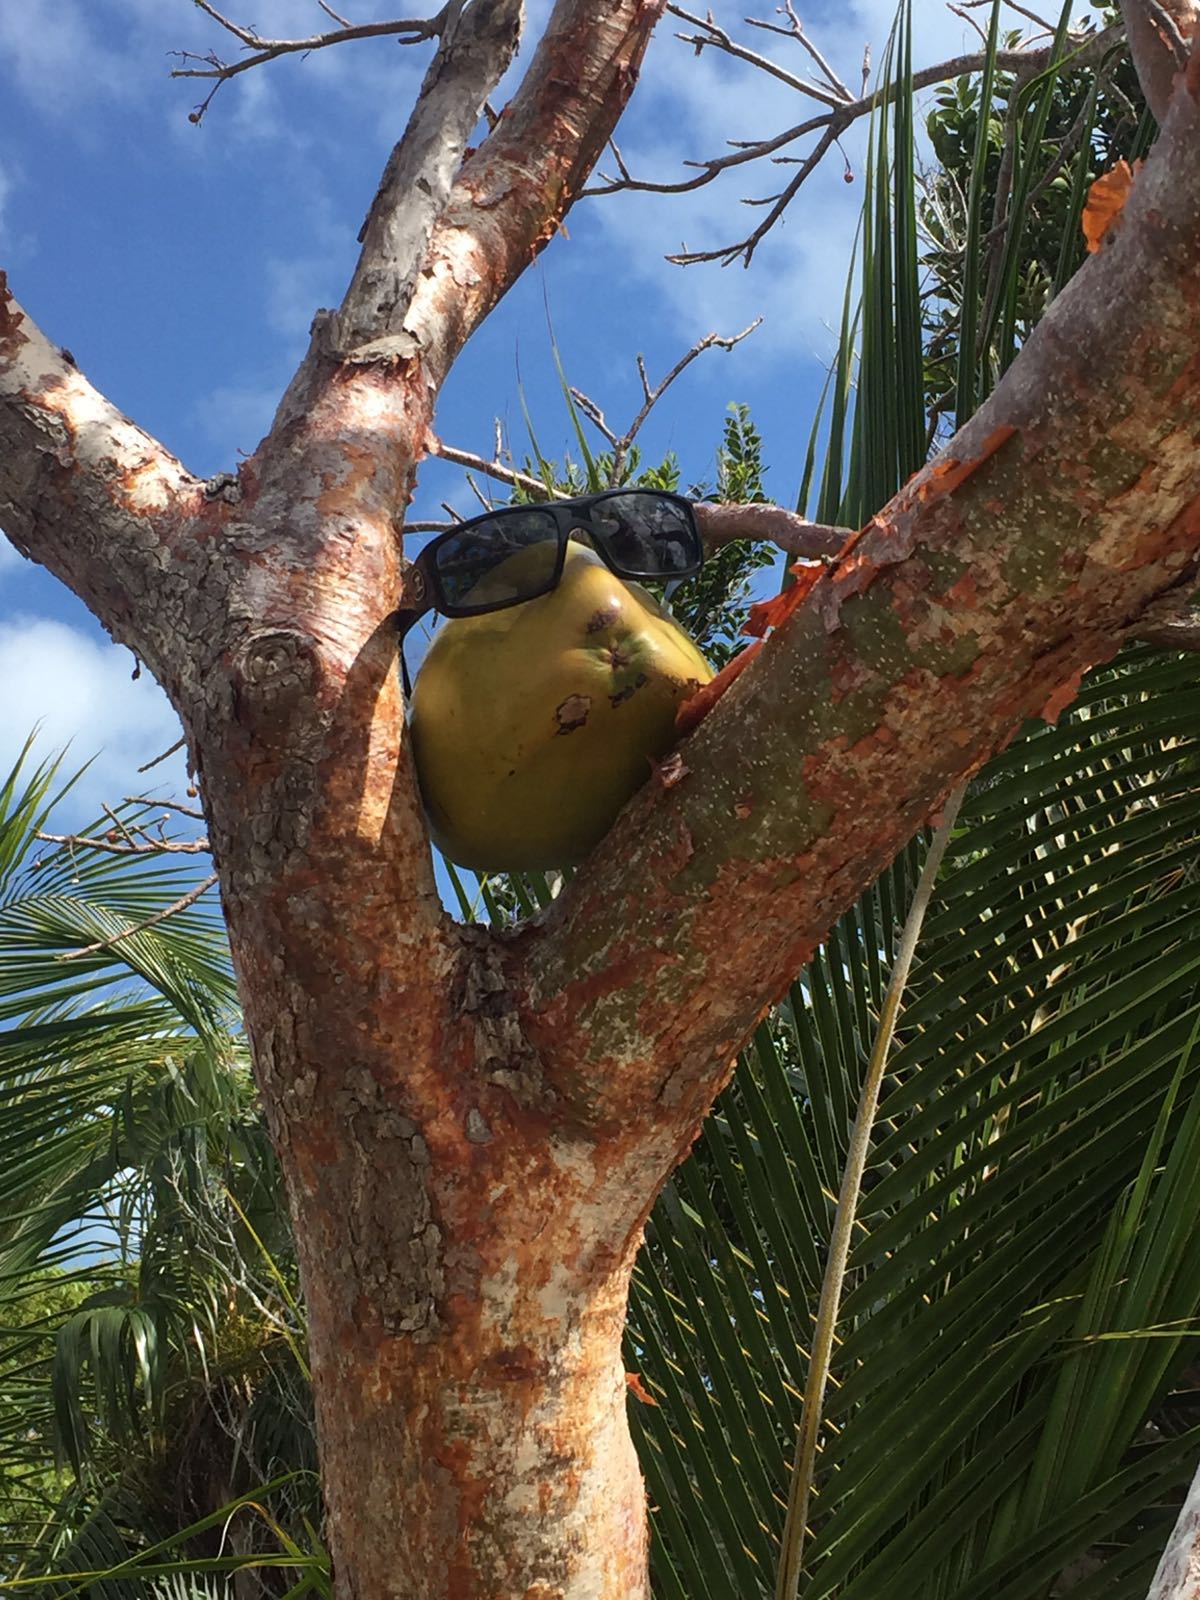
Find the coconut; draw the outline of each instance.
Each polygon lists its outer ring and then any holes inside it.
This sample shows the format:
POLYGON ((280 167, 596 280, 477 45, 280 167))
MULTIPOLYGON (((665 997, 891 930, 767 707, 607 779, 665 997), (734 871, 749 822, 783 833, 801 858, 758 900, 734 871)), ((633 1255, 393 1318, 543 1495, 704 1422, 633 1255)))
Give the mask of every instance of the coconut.
MULTIPOLYGON (((712 671, 689 637, 642 586, 616 577, 591 549, 571 540, 560 582, 552 592, 503 610, 445 622, 427 652, 413 688, 411 731, 414 758, 433 840, 453 862, 482 872, 542 870, 577 864, 588 854, 675 739, 675 716, 679 705, 712 677, 712 671)), ((525 550, 493 575, 502 592, 511 592, 511 562, 530 558, 525 550)), ((481 584, 473 596, 488 598, 481 584)))

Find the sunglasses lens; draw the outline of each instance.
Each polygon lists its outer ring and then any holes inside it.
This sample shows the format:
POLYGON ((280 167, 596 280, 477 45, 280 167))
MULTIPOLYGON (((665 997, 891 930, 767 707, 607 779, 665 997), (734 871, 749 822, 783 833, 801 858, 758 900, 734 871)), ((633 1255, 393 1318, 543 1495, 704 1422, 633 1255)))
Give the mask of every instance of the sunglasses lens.
POLYGON ((668 578, 695 570, 701 563, 703 553, 695 526, 687 510, 669 497, 647 492, 633 492, 606 497, 588 510, 588 523, 608 559, 621 574, 629 577, 668 578))
POLYGON ((435 566, 446 609, 487 611, 546 593, 554 585, 558 554, 558 534, 553 516, 535 508, 513 508, 444 537, 435 550, 435 566))

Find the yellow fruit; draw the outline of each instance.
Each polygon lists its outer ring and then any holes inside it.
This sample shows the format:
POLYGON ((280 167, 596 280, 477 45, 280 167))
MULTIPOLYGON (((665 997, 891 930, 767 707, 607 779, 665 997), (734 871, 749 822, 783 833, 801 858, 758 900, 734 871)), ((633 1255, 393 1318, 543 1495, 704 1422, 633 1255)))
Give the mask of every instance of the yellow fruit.
MULTIPOLYGON (((411 731, 415 761, 433 839, 452 861, 481 871, 509 871, 554 868, 579 863, 606 832, 626 801, 650 776, 650 762, 673 745, 676 708, 713 674, 691 640, 640 585, 617 579, 589 548, 571 541, 559 586, 550 593, 504 610, 445 622, 431 644, 413 688, 411 731)), ((496 584, 511 582, 513 565, 531 558, 525 550, 497 569, 496 584)))

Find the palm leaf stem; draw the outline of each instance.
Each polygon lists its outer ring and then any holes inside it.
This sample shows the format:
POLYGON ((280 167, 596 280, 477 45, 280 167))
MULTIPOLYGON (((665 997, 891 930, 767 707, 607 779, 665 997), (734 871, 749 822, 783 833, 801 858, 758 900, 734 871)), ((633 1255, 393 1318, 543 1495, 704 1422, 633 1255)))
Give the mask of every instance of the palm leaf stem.
POLYGON ((850 1141, 820 1296, 782 1544, 775 1600, 796 1600, 825 1390, 827 1385, 836 1324, 860 1189, 867 1162, 880 1089, 904 992, 938 871, 966 788, 963 784, 951 794, 934 835, 909 910, 881 1012, 850 1141))

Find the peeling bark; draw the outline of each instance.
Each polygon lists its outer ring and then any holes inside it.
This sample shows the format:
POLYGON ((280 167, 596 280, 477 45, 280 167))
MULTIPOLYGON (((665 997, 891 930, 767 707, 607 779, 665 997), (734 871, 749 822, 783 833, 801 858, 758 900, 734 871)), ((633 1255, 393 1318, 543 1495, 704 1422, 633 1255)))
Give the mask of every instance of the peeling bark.
POLYGON ((1163 121, 1170 103, 1176 80, 1185 65, 1187 45, 1193 40, 1200 13, 1198 0, 1121 0, 1121 9, 1130 49, 1146 101, 1157 120, 1163 121))
POLYGON ((1195 584, 1200 523, 1200 55, 1179 80, 1161 140, 1099 251, 1060 298, 982 412, 816 579, 697 731, 666 781, 647 785, 548 915, 509 938, 454 925, 440 907, 409 757, 392 619, 403 589, 399 531, 441 382, 463 342, 560 224, 630 91, 660 0, 561 0, 522 87, 492 134, 454 173, 445 157, 508 58, 512 9, 479 0, 435 67, 371 212, 361 266, 339 313, 323 315, 268 437, 232 482, 208 488, 107 404, 25 317, 0 279, 0 519, 22 549, 60 576, 152 666, 182 714, 200 779, 259 1082, 290 1192, 307 1298, 329 1538, 341 1600, 645 1600, 644 1497, 625 1422, 620 1339, 630 1268, 654 1194, 690 1143, 748 1030, 839 915, 953 787, 1031 714, 1057 715, 1090 664, 1110 657, 1150 605, 1195 584))
POLYGON ((1200 1470, 1194 1478, 1148 1592, 1146 1600, 1195 1600, 1200 1593, 1200 1470))

